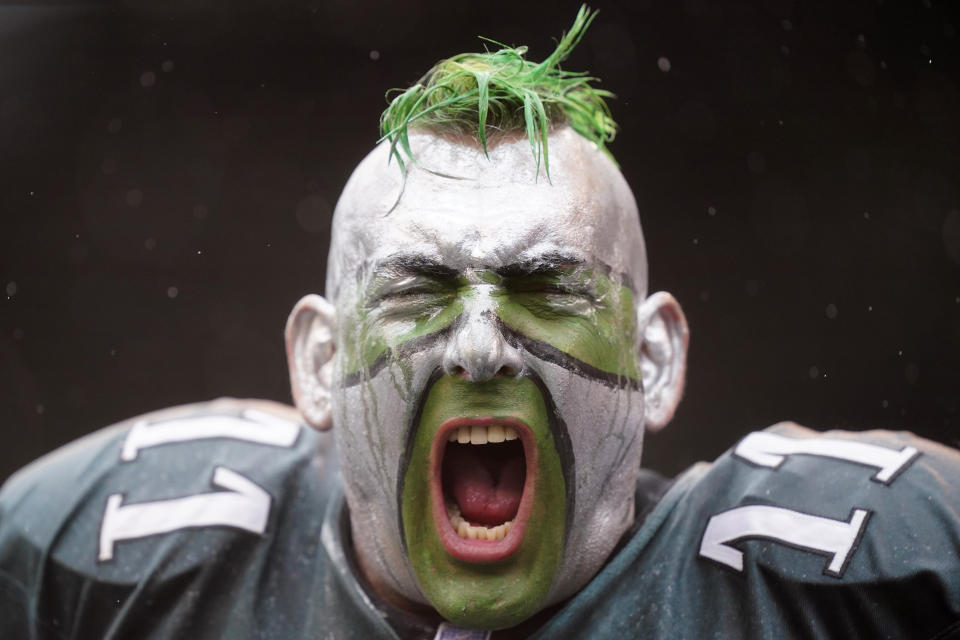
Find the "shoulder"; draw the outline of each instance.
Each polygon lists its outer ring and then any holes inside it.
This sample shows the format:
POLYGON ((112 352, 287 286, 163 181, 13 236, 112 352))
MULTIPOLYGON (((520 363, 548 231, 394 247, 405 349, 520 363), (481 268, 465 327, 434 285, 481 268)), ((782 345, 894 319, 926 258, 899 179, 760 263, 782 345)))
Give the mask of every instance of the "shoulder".
MULTIPOLYGON (((805 531, 817 531, 822 540, 829 537, 827 523, 835 523, 837 539, 833 549, 822 552, 832 558, 823 573, 841 577, 858 546, 879 539, 891 544, 891 552, 917 553, 895 544, 915 536, 921 524, 930 527, 925 539, 945 545, 960 540, 960 515, 954 509, 960 502, 960 452, 905 432, 870 431, 860 432, 831 431, 819 433, 792 423, 781 423, 763 431, 749 434, 715 463, 691 493, 689 506, 699 515, 716 510, 707 526, 701 551, 722 564, 740 566, 740 555, 718 551, 721 537, 751 537, 751 531, 784 528, 799 547, 805 531)), ((877 561, 874 555, 863 560, 877 561)))
POLYGON ((960 618, 960 452, 906 433, 834 431, 819 433, 788 422, 748 435, 712 464, 699 463, 677 479, 616 557, 569 606, 562 620, 598 638, 640 632, 646 637, 934 637, 960 618))
POLYGON ((0 491, 0 634, 4 637, 64 637, 62 629, 78 631, 85 637, 155 637, 216 636, 245 637, 261 624, 284 630, 300 624, 302 589, 326 570, 318 546, 327 512, 339 493, 339 475, 330 437, 302 426, 292 408, 270 402, 224 399, 150 413, 101 430, 48 455, 15 474, 0 491))
POLYGON ((837 431, 817 432, 793 423, 781 423, 762 431, 750 433, 716 461, 695 492, 702 506, 709 508, 727 504, 792 505, 799 511, 851 515, 856 508, 867 512, 863 518, 880 517, 882 527, 918 518, 931 518, 944 525, 951 535, 956 535, 960 524, 952 508, 960 499, 960 451, 920 438, 909 432, 872 431, 855 432, 837 431))
POLYGON ((137 582, 143 562, 116 562, 117 558, 142 560, 155 550, 162 534, 211 526, 262 536, 269 531, 272 515, 291 499, 291 489, 303 486, 322 493, 321 477, 335 473, 336 462, 329 439, 301 425, 294 409, 268 401, 222 399, 148 413, 86 436, 38 460, 12 476, 0 491, 0 563, 8 561, 11 553, 31 552, 56 561, 58 565, 89 576, 108 576, 112 580, 137 582))
POLYGON ((718 460, 689 495, 686 516, 696 522, 698 564, 704 572, 733 574, 732 583, 758 605, 767 601, 783 612, 796 605, 782 601, 785 594, 810 612, 822 613, 821 625, 855 625, 870 616, 878 628, 900 629, 902 624, 915 625, 922 610, 931 628, 960 615, 960 456, 960 452, 905 432, 816 432, 792 423, 782 423, 763 431, 749 434, 718 460))

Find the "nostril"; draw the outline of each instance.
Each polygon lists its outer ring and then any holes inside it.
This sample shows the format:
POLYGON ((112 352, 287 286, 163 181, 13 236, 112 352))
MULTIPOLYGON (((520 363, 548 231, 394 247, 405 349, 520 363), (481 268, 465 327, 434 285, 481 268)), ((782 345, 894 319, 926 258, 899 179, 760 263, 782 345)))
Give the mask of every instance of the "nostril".
POLYGON ((444 350, 442 367, 447 375, 473 382, 484 382, 498 376, 515 378, 523 374, 523 361, 519 350, 507 341, 501 331, 495 316, 491 312, 473 317, 460 317, 452 329, 452 334, 444 350))
POLYGON ((508 377, 515 377, 519 375, 519 371, 515 367, 508 365, 503 365, 494 373, 495 377, 499 376, 508 377))

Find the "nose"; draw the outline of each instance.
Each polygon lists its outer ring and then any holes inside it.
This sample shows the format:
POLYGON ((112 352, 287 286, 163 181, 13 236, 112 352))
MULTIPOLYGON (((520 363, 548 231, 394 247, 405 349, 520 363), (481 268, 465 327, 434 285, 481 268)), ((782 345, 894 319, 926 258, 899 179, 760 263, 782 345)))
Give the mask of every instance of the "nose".
POLYGON ((465 311, 453 328, 452 333, 444 354, 443 367, 447 374, 460 376, 475 382, 482 382, 497 376, 517 376, 522 370, 523 364, 521 355, 518 349, 508 343, 499 328, 497 319, 490 309, 465 311))

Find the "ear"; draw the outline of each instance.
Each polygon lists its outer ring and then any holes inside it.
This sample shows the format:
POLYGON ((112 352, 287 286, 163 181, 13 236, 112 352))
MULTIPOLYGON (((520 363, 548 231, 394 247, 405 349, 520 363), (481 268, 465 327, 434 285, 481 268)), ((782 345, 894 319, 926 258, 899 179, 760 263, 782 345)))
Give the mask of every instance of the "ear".
POLYGON ((686 319, 677 301, 670 293, 656 292, 637 306, 638 332, 640 339, 639 351, 645 402, 645 422, 647 430, 656 431, 665 426, 671 419, 682 395, 685 379, 686 359, 689 335, 686 319))
POLYGON ((312 426, 320 430, 328 430, 332 424, 331 398, 334 357, 336 346, 336 317, 334 307, 322 296, 311 294, 304 297, 296 304, 288 318, 285 331, 285 339, 288 364, 294 401, 304 418, 312 426))

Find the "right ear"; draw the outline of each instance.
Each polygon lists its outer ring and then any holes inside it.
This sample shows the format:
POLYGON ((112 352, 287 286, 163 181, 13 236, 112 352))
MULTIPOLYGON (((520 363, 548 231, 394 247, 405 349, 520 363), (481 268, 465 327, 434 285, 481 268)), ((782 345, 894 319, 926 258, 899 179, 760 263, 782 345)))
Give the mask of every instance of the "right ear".
POLYGON ((656 292, 639 304, 637 312, 639 331, 642 341, 640 351, 641 366, 645 404, 645 424, 648 431, 656 431, 662 428, 670 421, 681 398, 685 382, 686 359, 689 339, 689 331, 685 317, 678 303, 668 292, 656 292))
POLYGON ((311 294, 304 297, 295 305, 288 318, 285 330, 285 341, 292 392, 295 404, 306 421, 317 430, 328 430, 332 425, 332 385, 334 358, 336 347, 336 318, 334 306, 321 296, 311 294))

